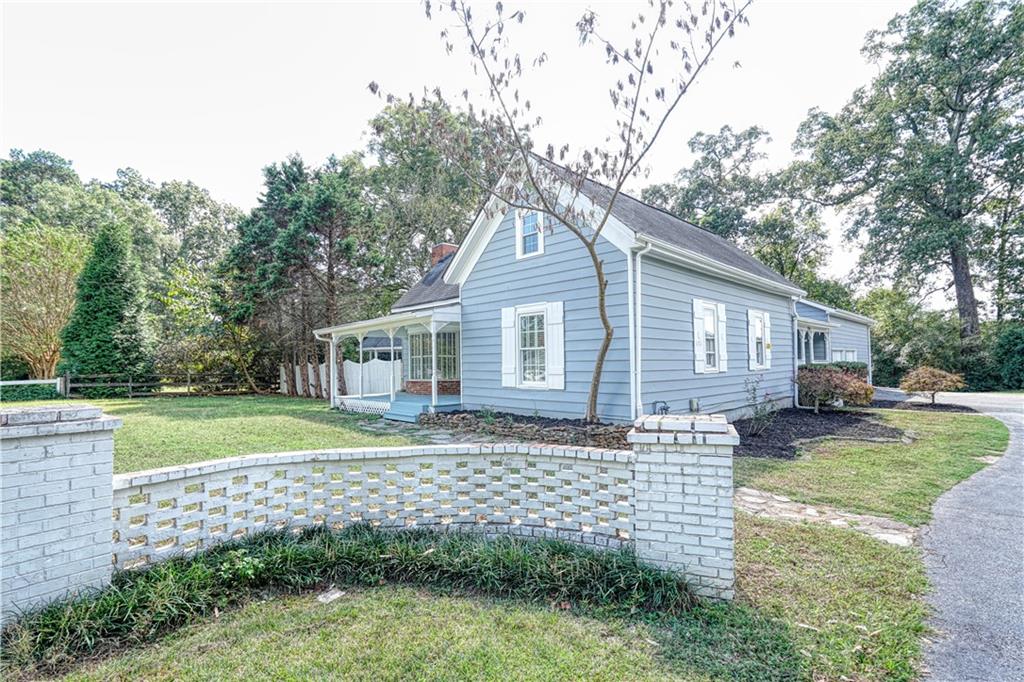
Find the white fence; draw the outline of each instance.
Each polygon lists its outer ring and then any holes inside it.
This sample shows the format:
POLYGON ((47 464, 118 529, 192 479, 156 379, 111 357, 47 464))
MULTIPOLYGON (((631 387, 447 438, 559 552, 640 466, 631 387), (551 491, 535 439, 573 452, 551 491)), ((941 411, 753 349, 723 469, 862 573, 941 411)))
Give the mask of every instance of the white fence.
POLYGON ((6 380, 0 381, 0 389, 12 386, 39 385, 52 385, 56 392, 63 394, 63 378, 46 379, 12 380, 6 380))
MULTIPOLYGON (((345 395, 355 396, 360 393, 359 376, 362 369, 362 395, 376 395, 389 394, 391 389, 389 370, 394 373, 394 390, 400 390, 402 386, 402 360, 391 362, 373 358, 361 364, 348 360, 343 363, 346 388, 345 395)), ((329 383, 329 366, 325 363, 319 366, 321 385, 323 393, 320 397, 328 399, 329 383)), ((282 366, 280 370, 280 393, 287 393, 286 369, 282 366)), ((296 365, 294 384, 301 394, 301 368, 296 365)), ((313 385, 314 367, 310 362, 306 364, 311 390, 313 385)))

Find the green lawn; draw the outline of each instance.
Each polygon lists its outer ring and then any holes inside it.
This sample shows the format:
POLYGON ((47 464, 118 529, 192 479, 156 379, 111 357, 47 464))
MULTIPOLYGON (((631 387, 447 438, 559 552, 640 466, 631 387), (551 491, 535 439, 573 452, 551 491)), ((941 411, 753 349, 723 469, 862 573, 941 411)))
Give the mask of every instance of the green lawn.
POLYGON ((830 505, 844 510, 885 516, 913 525, 920 525, 930 520, 932 503, 946 490, 986 466, 977 456, 1001 455, 1007 447, 1009 435, 1006 426, 994 418, 975 414, 931 413, 893 410, 878 410, 879 418, 914 435, 916 440, 912 444, 829 441, 811 446, 793 461, 742 457, 735 458, 735 478, 737 485, 774 492, 805 503, 830 505))
POLYGON ((736 604, 706 604, 679 616, 654 614, 629 620, 541 606, 393 586, 353 591, 326 606, 307 595, 260 601, 181 630, 158 643, 75 669, 67 680, 120 679, 298 679, 582 680, 744 680, 759 681, 811 679, 906 680, 915 678, 925 609, 919 598, 926 585, 916 550, 891 547, 849 530, 786 524, 737 515, 737 569, 740 598, 736 604))
POLYGON ((96 680, 248 679, 445 680, 556 680, 640 680, 673 679, 655 656, 656 647, 642 629, 590 620, 536 607, 433 594, 408 588, 387 587, 366 591, 354 591, 325 606, 310 596, 282 598, 250 605, 215 622, 189 628, 156 645, 110 661, 69 679, 96 680))
MULTIPOLYGON (((297 450, 409 444, 409 440, 398 436, 388 437, 358 429, 357 423, 368 418, 329 410, 325 401, 277 396, 216 396, 73 401, 73 405, 87 403, 101 407, 105 413, 124 419, 124 426, 115 433, 115 471, 120 473, 240 455, 297 450)), ((53 403, 32 403, 11 403, 10 407, 53 403)))

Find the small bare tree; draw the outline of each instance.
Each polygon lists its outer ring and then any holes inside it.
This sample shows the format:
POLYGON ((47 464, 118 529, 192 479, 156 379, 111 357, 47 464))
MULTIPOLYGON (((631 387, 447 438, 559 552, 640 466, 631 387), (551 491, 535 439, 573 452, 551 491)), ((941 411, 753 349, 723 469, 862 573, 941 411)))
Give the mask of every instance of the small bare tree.
MULTIPOLYGON (((615 333, 606 308, 607 279, 598 243, 626 182, 647 170, 642 164, 669 121, 724 39, 733 36, 737 27, 748 23, 745 14, 752 0, 705 0, 695 6, 670 0, 650 0, 632 22, 626 35, 612 38, 600 32, 598 14, 588 9, 576 24, 581 45, 596 44, 602 48, 610 76, 609 94, 615 130, 600 143, 571 152, 570 144, 548 144, 538 153, 533 137, 543 120, 518 86, 524 74, 524 60, 509 40, 510 29, 526 19, 523 10, 508 11, 499 1, 490 15, 480 18, 465 0, 452 0, 437 9, 455 18, 455 32, 462 35, 476 75, 481 76, 487 85, 486 107, 474 107, 468 87, 461 95, 477 126, 454 128, 438 116, 423 132, 450 162, 463 169, 469 179, 498 202, 490 202, 503 212, 512 209, 538 212, 545 216, 545 230, 559 226, 574 235, 587 251, 596 277, 598 310, 604 333, 595 361, 584 419, 596 422, 599 390, 605 360, 615 333), (484 155, 483 173, 478 159, 465 157, 468 148, 484 155), (478 135, 474 145, 467 144, 466 135, 478 135), (486 180, 493 177, 503 178, 496 186, 486 180)), ((433 88, 422 99, 448 104, 440 88, 433 88)), ((456 50, 449 27, 440 33, 449 55, 456 50)), ((530 62, 537 68, 549 60, 543 53, 530 62)), ((427 0, 425 6, 428 19, 434 15, 434 6, 427 0)), ((378 83, 370 83, 370 91, 379 93, 378 83)))

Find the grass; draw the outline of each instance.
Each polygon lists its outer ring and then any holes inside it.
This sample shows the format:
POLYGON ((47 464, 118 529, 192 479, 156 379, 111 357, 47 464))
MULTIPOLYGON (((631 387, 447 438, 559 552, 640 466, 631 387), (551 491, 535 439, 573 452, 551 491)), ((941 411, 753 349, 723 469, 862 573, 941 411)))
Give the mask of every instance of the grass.
POLYGON ((529 605, 502 603, 427 593, 400 586, 353 592, 326 606, 309 596, 291 597, 250 605, 213 623, 190 628, 163 643, 70 676, 71 680, 283 679, 410 680, 506 680, 513 674, 519 680, 660 680, 679 679, 655 658, 656 648, 641 629, 592 620, 529 605))
POLYGON ((918 549, 891 546, 854 531, 809 524, 798 525, 761 519, 737 513, 737 566, 738 588, 743 598, 758 609, 762 616, 777 618, 789 624, 793 641, 801 655, 801 677, 809 679, 914 680, 921 653, 920 639, 925 630, 926 608, 921 598, 928 587, 918 549))
POLYGON ((877 443, 846 441, 827 441, 815 444, 794 460, 736 457, 734 474, 737 485, 774 492, 805 503, 830 505, 848 511, 886 516, 913 525, 922 525, 930 519, 932 505, 942 493, 986 466, 976 457, 1002 454, 1008 445, 1008 429, 998 420, 983 415, 885 410, 876 412, 879 418, 914 435, 914 443, 877 443))
POLYGON ((205 555, 204 570, 161 564, 149 572, 120 577, 149 583, 138 591, 119 581, 121 621, 128 612, 139 618, 115 647, 87 627, 112 609, 53 608, 44 627, 8 635, 5 656, 22 658, 4 672, 11 678, 29 677, 73 663, 70 679, 248 679, 258 676, 286 679, 507 679, 513 670, 516 679, 649 679, 778 681, 805 679, 909 680, 915 677, 925 610, 919 598, 926 585, 916 550, 895 548, 849 530, 787 524, 737 515, 737 575, 741 598, 736 604, 690 603, 619 555, 598 555, 572 546, 510 542, 483 551, 465 537, 408 536, 384 549, 379 531, 357 552, 325 541, 323 532, 271 544, 269 552, 223 547, 205 555), (26 648, 43 640, 41 632, 81 642, 91 636, 94 646, 42 660, 42 669, 26 662, 26 648), (330 584, 358 586, 337 602, 322 606, 302 591, 330 584), (221 586, 198 599, 187 594, 212 580, 221 586), (270 578, 292 594, 268 600, 270 578), (186 609, 190 611, 177 623, 169 617, 186 609), (408 589, 409 579, 430 591, 408 589))
MULTIPOLYGON (((215 396, 211 397, 180 397, 129 399, 104 399, 76 401, 72 404, 91 404, 101 407, 106 413, 123 419, 125 425, 115 433, 115 473, 127 472, 241 455, 296 450, 375 446, 408 445, 409 439, 399 436, 386 436, 361 430, 357 423, 369 417, 330 411, 325 401, 277 396, 215 396)), ((18 404, 55 404, 50 401, 18 404)))

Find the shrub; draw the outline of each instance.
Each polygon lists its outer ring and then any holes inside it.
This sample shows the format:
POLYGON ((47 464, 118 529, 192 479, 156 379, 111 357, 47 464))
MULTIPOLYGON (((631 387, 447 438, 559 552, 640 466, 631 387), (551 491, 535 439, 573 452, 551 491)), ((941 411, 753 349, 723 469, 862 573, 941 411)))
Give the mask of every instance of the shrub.
POLYGON ((397 531, 356 525, 337 532, 319 525, 294 533, 289 529, 262 533, 189 556, 178 556, 143 571, 117 572, 110 587, 91 595, 52 604, 25 615, 4 629, 0 652, 5 663, 52 673, 82 658, 116 648, 145 643, 211 612, 275 590, 295 592, 328 583, 376 586, 388 581, 463 590, 542 603, 564 603, 626 615, 636 612, 682 612, 696 603, 681 576, 642 564, 630 550, 602 551, 556 541, 501 537, 490 539, 470 533, 441 533, 425 530, 397 531))
POLYGON ((872 387, 857 376, 831 366, 821 366, 817 367, 804 367, 799 370, 797 380, 801 400, 813 406, 816 414, 822 405, 831 405, 841 400, 852 405, 868 405, 873 398, 874 391, 872 387))
POLYGON ((52 384, 30 384, 26 385, 19 385, 0 387, 0 402, 7 402, 37 400, 45 400, 54 399, 62 397, 52 384))
POLYGON ((866 382, 868 376, 868 366, 866 362, 843 361, 837 361, 829 364, 828 366, 833 367, 849 374, 853 374, 866 382))
POLYGON ((1014 390, 1024 389, 1024 323, 1005 324, 997 335, 993 352, 995 363, 1000 376, 1003 388, 1014 390))
POLYGON ((942 391, 955 391, 963 388, 965 384, 962 376, 931 367, 923 366, 917 368, 906 374, 900 384, 900 389, 906 392, 929 396, 932 404, 934 404, 936 393, 942 391))
POLYGON ((748 403, 752 408, 752 414, 746 421, 746 431, 745 435, 755 437, 760 435, 770 427, 777 415, 777 407, 767 390, 762 397, 759 393, 762 377, 744 380, 748 399, 748 403))

